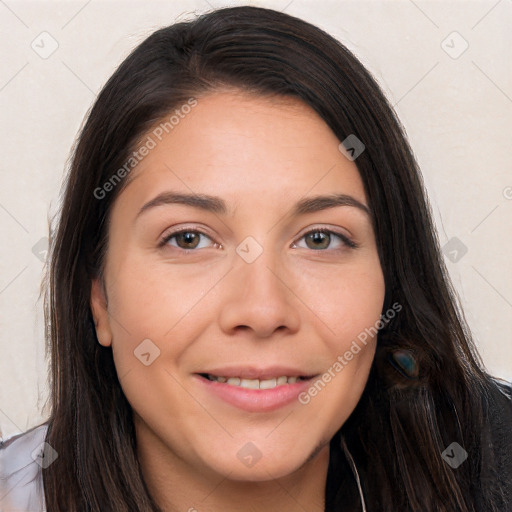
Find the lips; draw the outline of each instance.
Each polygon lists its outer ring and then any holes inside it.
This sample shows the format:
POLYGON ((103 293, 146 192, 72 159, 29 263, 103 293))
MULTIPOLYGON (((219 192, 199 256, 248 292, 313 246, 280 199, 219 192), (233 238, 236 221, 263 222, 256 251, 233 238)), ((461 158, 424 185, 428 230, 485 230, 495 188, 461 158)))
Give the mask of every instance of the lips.
POLYGON ((310 385, 310 380, 317 376, 306 371, 288 367, 276 366, 267 368, 243 367, 217 368, 195 374, 201 384, 202 388, 207 390, 209 394, 241 409, 251 412, 269 412, 284 406, 296 400, 299 393, 310 385))

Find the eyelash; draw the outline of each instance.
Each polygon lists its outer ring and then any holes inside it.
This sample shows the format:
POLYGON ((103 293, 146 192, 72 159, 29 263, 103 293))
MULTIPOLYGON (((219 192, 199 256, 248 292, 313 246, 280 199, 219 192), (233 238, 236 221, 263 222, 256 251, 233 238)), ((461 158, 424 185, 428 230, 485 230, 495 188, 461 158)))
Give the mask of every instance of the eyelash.
MULTIPOLYGON (((344 235, 327 228, 315 228, 302 235, 299 239, 300 240, 313 233, 323 233, 336 236, 341 240, 344 246, 350 249, 356 249, 360 246, 344 235)), ((189 233, 200 234, 212 240, 210 236, 201 230, 188 228, 184 228, 173 232, 164 236, 157 246, 162 249, 171 239, 182 233, 189 233)), ((183 249, 179 247, 172 247, 185 252, 193 252, 198 250, 196 249, 183 249)), ((318 249, 320 250, 310 249, 316 252, 328 252, 330 249, 318 249)), ((329 251, 340 251, 344 248, 339 248, 337 249, 332 249, 329 251)))

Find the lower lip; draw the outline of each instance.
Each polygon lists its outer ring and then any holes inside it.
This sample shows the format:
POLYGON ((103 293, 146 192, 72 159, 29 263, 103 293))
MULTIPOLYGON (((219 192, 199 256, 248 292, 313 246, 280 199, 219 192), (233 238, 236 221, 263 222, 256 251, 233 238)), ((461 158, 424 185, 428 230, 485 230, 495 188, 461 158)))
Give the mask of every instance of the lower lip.
POLYGON ((291 384, 278 385, 275 388, 263 390, 259 389, 250 389, 210 380, 201 376, 195 375, 198 380, 207 390, 228 403, 239 408, 249 412, 268 412, 276 410, 289 404, 298 399, 298 395, 309 387, 314 377, 291 384))

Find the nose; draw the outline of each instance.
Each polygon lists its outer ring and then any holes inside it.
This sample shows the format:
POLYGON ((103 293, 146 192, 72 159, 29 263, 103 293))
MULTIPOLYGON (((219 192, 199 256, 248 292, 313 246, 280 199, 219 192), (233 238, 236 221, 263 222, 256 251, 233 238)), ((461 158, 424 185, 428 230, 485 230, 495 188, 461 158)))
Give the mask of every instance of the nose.
POLYGON ((219 321, 221 329, 227 334, 233 334, 237 331, 251 331, 251 337, 268 338, 275 332, 279 330, 294 333, 298 331, 300 323, 299 299, 294 291, 294 283, 290 272, 287 271, 270 250, 265 250, 253 263, 248 263, 237 256, 233 268, 225 278, 222 303, 219 321))

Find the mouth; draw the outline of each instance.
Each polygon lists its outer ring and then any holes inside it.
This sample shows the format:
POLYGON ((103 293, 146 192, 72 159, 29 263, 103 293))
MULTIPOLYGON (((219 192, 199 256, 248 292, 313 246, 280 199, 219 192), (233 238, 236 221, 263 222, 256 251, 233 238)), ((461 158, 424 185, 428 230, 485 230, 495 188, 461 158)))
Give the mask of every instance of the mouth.
POLYGON ((248 389, 257 389, 264 390, 273 389, 279 386, 295 384, 299 382, 312 379, 314 377, 302 376, 288 376, 284 375, 277 377, 262 379, 255 378, 253 379, 236 376, 237 377, 220 376, 207 373, 199 373, 200 376, 211 381, 248 389))
POLYGON ((269 368, 265 370, 243 367, 213 370, 194 374, 200 387, 201 393, 205 393, 204 399, 222 402, 251 413, 267 413, 278 410, 288 405, 297 404, 299 394, 305 391, 311 385, 311 381, 319 375, 308 375, 290 368, 269 368))

